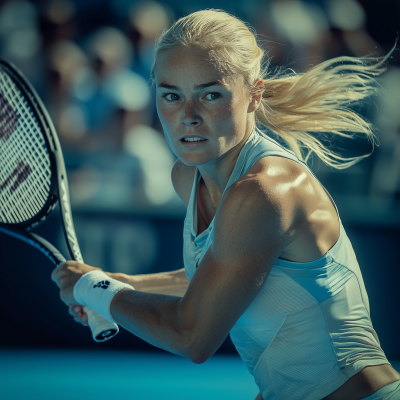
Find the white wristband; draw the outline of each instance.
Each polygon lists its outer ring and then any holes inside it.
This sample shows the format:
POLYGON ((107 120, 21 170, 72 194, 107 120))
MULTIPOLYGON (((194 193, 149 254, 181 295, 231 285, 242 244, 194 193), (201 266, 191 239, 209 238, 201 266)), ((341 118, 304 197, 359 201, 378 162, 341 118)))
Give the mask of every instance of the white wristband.
POLYGON ((94 270, 84 274, 76 283, 73 289, 73 295, 75 299, 80 305, 87 306, 94 311, 102 315, 110 321, 115 323, 115 322, 111 315, 110 307, 113 297, 120 291, 126 288, 135 290, 133 286, 111 278, 102 271, 94 270))

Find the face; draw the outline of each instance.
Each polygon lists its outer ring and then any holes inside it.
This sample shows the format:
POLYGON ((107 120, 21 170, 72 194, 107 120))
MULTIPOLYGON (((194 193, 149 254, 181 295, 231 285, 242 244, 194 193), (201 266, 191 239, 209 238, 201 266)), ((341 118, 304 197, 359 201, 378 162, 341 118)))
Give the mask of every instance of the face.
POLYGON ((155 69, 156 91, 156 102, 157 110, 167 142, 174 153, 184 164, 191 166, 206 164, 218 158, 243 141, 249 130, 250 114, 255 108, 241 76, 230 77, 222 75, 214 65, 207 60, 207 53, 199 50, 179 49, 163 51, 158 57, 155 69), (187 146, 180 140, 183 135, 198 135, 208 140, 200 142, 194 146, 187 146))

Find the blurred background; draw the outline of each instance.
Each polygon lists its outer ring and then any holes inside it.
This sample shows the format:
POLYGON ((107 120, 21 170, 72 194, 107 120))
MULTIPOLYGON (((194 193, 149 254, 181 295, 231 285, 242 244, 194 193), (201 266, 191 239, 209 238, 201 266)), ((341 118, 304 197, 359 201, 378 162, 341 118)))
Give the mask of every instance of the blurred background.
MULTIPOLYGON (((384 56, 391 50, 400 31, 400 0, 213 0, 167 0, 162 2, 150 0, 50 0, 46 1, 0 0, 0 56, 14 63, 30 80, 50 112, 62 144, 68 175, 75 226, 85 262, 110 272, 138 274, 182 269, 183 225, 186 209, 174 191, 170 177, 171 168, 176 159, 164 138, 149 83, 155 36, 174 21, 192 12, 207 8, 223 9, 255 27, 273 66, 287 66, 300 72, 327 59, 339 56, 384 56)), ((377 81, 386 91, 386 96, 374 97, 354 106, 354 110, 377 126, 380 143, 371 156, 352 167, 341 171, 328 167, 314 157, 310 166, 336 202, 344 226, 356 252, 369 297, 372 321, 386 355, 395 366, 400 359, 399 331, 400 265, 398 255, 400 248, 400 51, 394 51, 388 69, 377 81)), ((0 333, 0 377, 11 391, 3 390, 4 399, 26 398, 16 390, 24 367, 24 383, 31 382, 31 398, 63 399, 62 394, 44 396, 43 387, 52 383, 56 388, 59 381, 49 378, 50 370, 42 370, 36 378, 28 379, 35 369, 33 360, 40 358, 47 367, 56 361, 50 354, 87 354, 90 359, 97 350, 112 357, 122 354, 135 360, 139 369, 146 356, 180 358, 148 344, 123 329, 117 337, 103 344, 93 342, 89 330, 75 323, 60 300, 57 288, 50 280, 52 264, 35 250, 0 233, 0 257, 3 285, 0 295, 2 322, 0 333)), ((202 365, 190 366, 185 363, 182 371, 206 374, 200 382, 215 382, 203 393, 196 388, 198 398, 252 398, 239 393, 258 393, 251 380, 221 388, 213 379, 215 374, 209 361, 202 365)), ((39 232, 68 255, 58 217, 55 212, 39 232)), ((346 156, 368 154, 373 149, 367 140, 332 141, 332 146, 346 156)), ((178 398, 185 390, 179 375, 170 393, 163 382, 163 398, 178 398)), ((228 337, 215 356, 233 357, 238 360, 235 348, 228 337)), ((137 398, 158 398, 158 394, 144 390, 137 398)), ((239 362, 238 367, 246 378, 248 373, 239 362)), ((157 378, 159 383, 166 373, 163 368, 157 378)), ((197 385, 191 381, 188 391, 197 385)))

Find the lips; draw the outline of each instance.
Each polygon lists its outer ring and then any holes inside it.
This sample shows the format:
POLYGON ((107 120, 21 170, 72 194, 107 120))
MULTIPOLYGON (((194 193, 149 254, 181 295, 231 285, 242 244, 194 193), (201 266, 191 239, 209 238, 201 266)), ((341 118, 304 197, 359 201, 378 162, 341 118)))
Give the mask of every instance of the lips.
POLYGON ((193 141, 186 141, 182 139, 182 140, 179 141, 181 142, 183 147, 188 148, 197 148, 202 146, 206 144, 204 143, 207 142, 207 139, 203 140, 193 141))
POLYGON ((181 141, 186 138, 192 139, 190 138, 201 138, 199 139, 207 140, 206 138, 201 136, 195 135, 186 135, 182 136, 179 140, 181 140, 181 141))
POLYGON ((180 140, 183 142, 188 143, 192 143, 199 142, 207 140, 208 139, 195 140, 191 140, 189 141, 188 139, 188 141, 183 138, 183 139, 180 140))

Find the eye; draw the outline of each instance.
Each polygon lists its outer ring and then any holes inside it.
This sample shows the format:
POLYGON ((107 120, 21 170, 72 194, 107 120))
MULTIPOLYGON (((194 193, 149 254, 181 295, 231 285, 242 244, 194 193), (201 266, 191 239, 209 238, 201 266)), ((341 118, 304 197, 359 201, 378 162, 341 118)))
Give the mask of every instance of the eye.
POLYGON ((216 96, 214 95, 218 96, 207 100, 215 100, 219 98, 220 96, 221 98, 221 94, 217 92, 210 92, 212 93, 208 93, 206 96, 206 97, 211 95, 212 96, 216 96))
POLYGON ((179 97, 177 94, 173 93, 164 93, 166 94, 162 95, 162 98, 164 98, 168 101, 171 102, 175 101, 174 100, 166 98, 168 97, 166 96, 170 96, 168 95, 179 97))
MULTIPOLYGON (((177 94, 173 93, 166 93, 162 95, 162 98, 164 98, 169 102, 174 102, 178 100, 179 100, 179 96, 177 94), (171 97, 172 98, 167 98, 167 96, 171 96, 171 97), (172 96, 176 96, 174 99, 172 96)), ((222 96, 221 95, 221 94, 217 92, 210 92, 204 97, 211 96, 213 97, 206 99, 209 101, 215 100, 222 96)))

